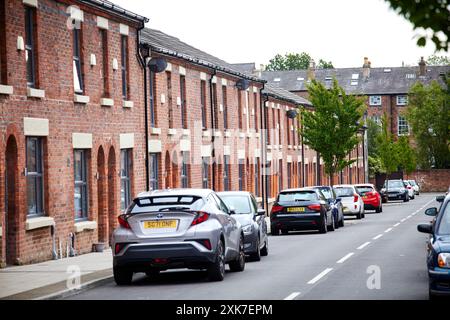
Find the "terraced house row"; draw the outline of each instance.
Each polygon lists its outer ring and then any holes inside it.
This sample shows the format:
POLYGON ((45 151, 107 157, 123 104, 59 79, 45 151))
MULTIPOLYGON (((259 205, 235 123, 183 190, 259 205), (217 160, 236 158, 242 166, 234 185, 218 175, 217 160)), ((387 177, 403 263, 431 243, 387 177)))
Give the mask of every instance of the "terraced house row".
MULTIPOLYGON (((316 184, 325 181, 322 163, 316 152, 303 145, 299 132, 301 125, 297 112, 299 108, 313 108, 308 100, 243 70, 242 65, 232 65, 162 32, 144 27, 148 19, 102 0, 0 0, 0 244, 0 265, 25 264, 90 252, 95 243, 108 243, 120 212, 125 209, 138 192, 149 189, 187 187, 221 190, 248 190, 254 192, 263 207, 268 208, 279 189, 316 184)), ((342 182, 364 181, 365 177, 364 149, 362 145, 349 157, 357 157, 358 163, 340 176, 342 182)))

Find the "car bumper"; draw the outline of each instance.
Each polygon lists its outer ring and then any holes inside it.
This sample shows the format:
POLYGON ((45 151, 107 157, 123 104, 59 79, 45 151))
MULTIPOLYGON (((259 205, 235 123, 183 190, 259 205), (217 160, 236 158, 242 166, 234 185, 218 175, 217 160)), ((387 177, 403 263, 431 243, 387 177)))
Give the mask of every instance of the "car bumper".
POLYGON ((344 206, 343 209, 343 214, 346 215, 355 215, 359 213, 360 213, 360 208, 358 204, 357 208, 354 208, 354 205, 350 206, 352 207, 348 207, 344 206))
POLYGON ((322 223, 322 217, 320 213, 310 213, 306 214, 288 214, 281 216, 271 217, 271 225, 278 229, 287 230, 299 230, 316 229, 320 227, 322 223))
POLYGON ((389 194, 385 196, 384 197, 390 200, 403 200, 407 194, 401 193, 397 193, 393 194, 389 194))
POLYGON ((379 203, 374 201, 375 202, 370 202, 364 203, 364 209, 371 210, 375 210, 379 208, 379 203))
POLYGON ((247 254, 253 253, 257 251, 257 246, 258 234, 256 233, 251 233, 249 234, 244 234, 244 253, 247 254))
POLYGON ((211 251, 194 241, 182 242, 166 244, 129 244, 117 255, 113 255, 113 266, 118 267, 123 267, 132 269, 136 271, 144 270, 150 267, 155 267, 163 269, 182 268, 202 268, 215 261, 215 252, 211 251))
POLYGON ((433 269, 428 271, 429 277, 430 289, 430 293, 437 295, 443 295, 450 296, 450 270, 448 269, 439 268, 435 268, 433 269))

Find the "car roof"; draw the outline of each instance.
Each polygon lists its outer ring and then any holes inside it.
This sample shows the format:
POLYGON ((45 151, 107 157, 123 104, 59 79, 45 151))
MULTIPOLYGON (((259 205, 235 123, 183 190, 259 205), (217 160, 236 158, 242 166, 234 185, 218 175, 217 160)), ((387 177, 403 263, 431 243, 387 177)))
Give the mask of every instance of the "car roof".
POLYGON ((333 188, 338 187, 349 187, 353 188, 356 186, 349 184, 340 184, 336 185, 333 185, 333 188))
POLYGON ((141 198, 155 196, 168 196, 183 195, 187 195, 205 197, 214 192, 214 191, 210 189, 190 188, 176 188, 172 189, 161 189, 149 191, 142 192, 137 195, 137 198, 141 198))
POLYGON ((314 187, 304 187, 300 188, 292 188, 281 190, 280 193, 288 192, 303 191, 314 191, 316 190, 312 188, 314 187))
POLYGON ((251 194, 250 192, 246 191, 221 191, 216 193, 220 196, 250 196, 251 194))
POLYGON ((333 187, 330 186, 322 185, 320 186, 313 186, 310 188, 327 188, 331 189, 333 187))
POLYGON ((361 187, 366 186, 375 188, 374 187, 374 185, 372 184, 366 183, 362 183, 364 184, 356 184, 355 187, 361 187))

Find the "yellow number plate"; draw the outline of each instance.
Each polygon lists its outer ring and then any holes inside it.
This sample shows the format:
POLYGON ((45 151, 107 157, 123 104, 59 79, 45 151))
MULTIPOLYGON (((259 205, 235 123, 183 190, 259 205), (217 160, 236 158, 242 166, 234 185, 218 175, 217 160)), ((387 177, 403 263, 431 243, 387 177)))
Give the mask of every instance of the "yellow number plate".
POLYGON ((290 212, 304 212, 305 210, 305 208, 303 207, 290 207, 292 208, 287 208, 287 211, 290 212))
POLYGON ((157 221, 144 221, 144 228, 147 229, 167 229, 165 228, 171 229, 175 229, 177 226, 177 220, 161 220, 157 221))

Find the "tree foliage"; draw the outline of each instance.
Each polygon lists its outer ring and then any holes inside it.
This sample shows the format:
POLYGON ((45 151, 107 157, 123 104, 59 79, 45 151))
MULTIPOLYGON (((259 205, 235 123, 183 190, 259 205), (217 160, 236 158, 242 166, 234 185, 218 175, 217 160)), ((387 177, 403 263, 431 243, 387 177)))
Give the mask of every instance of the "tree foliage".
POLYGON ((306 145, 319 152, 324 162, 325 173, 330 177, 355 161, 348 159, 348 155, 357 145, 359 141, 357 134, 362 127, 361 120, 365 109, 365 105, 362 99, 353 95, 347 95, 341 87, 340 88, 335 78, 332 88, 328 89, 321 83, 313 79, 308 86, 309 97, 314 107, 314 111, 302 110, 303 128, 302 134, 306 145))
POLYGON ((377 155, 379 158, 381 165, 382 171, 388 175, 398 170, 399 158, 398 159, 397 149, 395 144, 393 135, 390 131, 388 127, 388 121, 385 113, 382 118, 382 127, 381 132, 377 135, 376 139, 377 151, 377 155))
POLYGON ((450 57, 448 56, 442 56, 432 55, 428 57, 427 62, 428 65, 437 66, 449 66, 450 64, 450 57))
POLYGON ((415 152, 411 146, 409 140, 407 136, 400 136, 396 143, 396 148, 398 163, 398 168, 405 173, 409 174, 416 170, 417 166, 416 157, 415 152))
POLYGON ((386 0, 392 8, 408 20, 413 24, 414 29, 418 29, 422 28, 427 30, 431 30, 431 37, 423 35, 418 38, 417 43, 420 46, 425 46, 427 41, 430 40, 435 44, 436 51, 443 50, 448 50, 448 45, 450 30, 449 26, 450 16, 448 8, 450 4, 449 0, 386 0))
POLYGON ((409 93, 409 101, 406 116, 414 138, 417 145, 418 158, 418 162, 421 168, 450 168, 450 153, 449 149, 450 145, 450 98, 449 81, 446 77, 447 87, 443 89, 437 81, 433 81, 430 85, 425 85, 419 82, 412 86, 409 93))
MULTIPOLYGON (((266 70, 271 71, 276 71, 299 70, 303 70, 308 68, 312 59, 312 58, 306 51, 301 53, 286 53, 285 55, 277 54, 274 58, 270 60, 268 65, 266 66, 266 70)), ((328 62, 321 59, 320 60, 317 68, 333 68, 333 65, 331 61, 328 62)))

